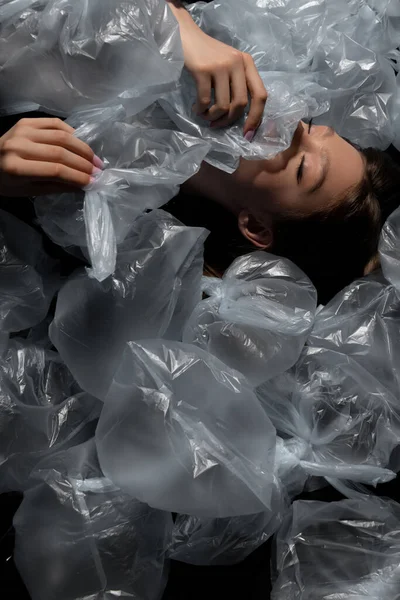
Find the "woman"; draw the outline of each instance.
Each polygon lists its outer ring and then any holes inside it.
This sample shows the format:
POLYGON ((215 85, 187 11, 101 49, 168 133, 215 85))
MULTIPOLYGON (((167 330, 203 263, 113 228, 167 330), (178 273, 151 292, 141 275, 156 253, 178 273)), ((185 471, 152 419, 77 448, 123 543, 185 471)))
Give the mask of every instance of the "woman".
MULTIPOLYGON (((359 150, 329 128, 300 123, 289 149, 270 161, 242 161, 235 174, 229 175, 204 163, 199 173, 183 186, 183 193, 166 208, 188 225, 202 225, 212 231, 206 247, 206 262, 214 273, 222 273, 235 257, 257 247, 290 258, 308 274, 318 289, 322 303, 355 278, 376 267, 378 242, 381 228, 387 217, 399 204, 400 169, 383 153, 373 149, 359 150), (183 194, 191 194, 190 201, 183 199, 183 194)), ((92 175, 103 165, 88 146, 73 136, 73 129, 58 119, 23 119, 0 139, 0 194, 6 196, 39 195, 89 185, 92 175)), ((207 36, 194 23, 190 16, 176 0, 170 0, 170 5, 180 25, 186 67, 196 80, 198 98, 194 109, 214 127, 224 127, 241 117, 250 94, 251 102, 243 133, 250 141, 261 120, 268 95, 251 58, 207 36)))

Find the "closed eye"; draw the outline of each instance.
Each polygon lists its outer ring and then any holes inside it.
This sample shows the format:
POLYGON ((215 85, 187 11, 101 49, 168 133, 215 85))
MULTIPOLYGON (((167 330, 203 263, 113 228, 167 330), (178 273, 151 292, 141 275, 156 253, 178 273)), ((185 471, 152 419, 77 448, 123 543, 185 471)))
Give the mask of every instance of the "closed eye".
POLYGON ((297 171, 297 181, 299 185, 301 181, 303 176, 304 166, 305 159, 305 155, 303 155, 301 162, 297 171))

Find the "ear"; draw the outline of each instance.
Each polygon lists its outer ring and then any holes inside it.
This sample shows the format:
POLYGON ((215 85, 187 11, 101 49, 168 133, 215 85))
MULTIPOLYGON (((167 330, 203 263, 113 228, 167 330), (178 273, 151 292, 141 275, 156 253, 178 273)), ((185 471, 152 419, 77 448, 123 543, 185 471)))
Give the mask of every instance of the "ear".
POLYGON ((262 249, 266 249, 272 246, 273 240, 272 222, 268 215, 266 215, 262 223, 255 217, 246 210, 242 210, 239 214, 238 219, 238 226, 243 236, 251 242, 255 246, 262 249))

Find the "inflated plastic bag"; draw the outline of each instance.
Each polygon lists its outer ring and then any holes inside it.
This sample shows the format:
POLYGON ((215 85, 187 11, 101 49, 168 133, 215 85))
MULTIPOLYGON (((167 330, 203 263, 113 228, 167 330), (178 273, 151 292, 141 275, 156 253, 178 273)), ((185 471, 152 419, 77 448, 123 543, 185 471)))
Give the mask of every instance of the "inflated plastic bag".
POLYGON ((274 472, 275 431, 248 383, 241 374, 229 368, 220 361, 195 346, 162 340, 128 344, 108 393, 96 433, 100 464, 107 477, 129 494, 156 508, 203 517, 223 517, 244 515, 271 510, 276 482, 274 472))
POLYGON ((160 600, 166 581, 165 547, 171 534, 172 519, 170 514, 154 510, 123 493, 102 475, 98 464, 93 440, 44 460, 38 467, 35 478, 43 480, 25 493, 23 501, 14 518, 14 524, 16 532, 15 561, 21 576, 33 600, 111 600, 116 597, 139 600, 160 600))
POLYGON ((392 415, 387 425, 398 430, 394 440, 400 435, 400 410, 397 399, 400 393, 400 341, 398 333, 400 310, 400 301, 394 287, 386 282, 379 273, 367 278, 355 281, 336 296, 318 313, 308 344, 317 348, 325 348, 339 352, 358 364, 375 382, 373 387, 382 390, 376 400, 380 399, 382 406, 386 406, 387 415, 392 415))
POLYGON ((2 109, 9 111, 18 110, 21 100, 38 104, 48 112, 66 116, 73 110, 94 105, 124 103, 130 114, 134 114, 155 100, 164 92, 175 88, 183 65, 183 58, 178 25, 164 0, 101 0, 87 0, 83 2, 76 0, 6 0, 0 7, 0 85, 2 92, 2 109))
POLYGON ((184 332, 184 341, 198 345, 217 357, 230 367, 242 372, 252 384, 258 385, 270 378, 289 369, 297 360, 311 329, 317 304, 315 289, 308 278, 290 261, 260 251, 238 258, 225 273, 222 279, 203 277, 203 289, 210 297, 201 301, 190 318, 184 332))
POLYGON ((94 109, 75 114, 71 120, 74 125, 80 125, 76 132, 77 136, 89 144, 96 154, 104 160, 106 168, 88 188, 86 192, 60 194, 36 199, 35 206, 39 222, 47 234, 58 244, 65 247, 76 246, 89 258, 92 266, 91 276, 103 282, 114 271, 118 246, 125 238, 135 219, 147 209, 158 208, 177 194, 180 184, 196 173, 209 148, 205 142, 171 130, 149 130, 138 122, 131 123, 121 107, 105 109, 94 109))
MULTIPOLYGON (((293 438, 292 444, 286 445, 283 456, 286 464, 292 468, 301 467, 308 475, 325 477, 331 481, 348 479, 373 485, 393 478, 395 474, 388 469, 392 452, 400 442, 398 395, 394 395, 392 384, 396 385, 396 375, 390 376, 391 365, 384 362, 390 354, 390 340, 385 338, 385 330, 376 311, 378 305, 363 307, 371 310, 369 329, 362 320, 363 313, 353 314, 351 298, 347 310, 343 311, 342 321, 332 305, 332 330, 328 332, 329 320, 327 313, 319 313, 322 328, 327 321, 326 347, 324 338, 317 347, 316 338, 312 338, 312 346, 305 349, 299 361, 291 371, 266 383, 258 389, 259 398, 277 430, 285 438, 293 438), (341 328, 349 335, 342 345, 341 328), (287 452, 294 454, 292 466, 287 452), (381 359, 375 364, 375 357, 381 352, 381 359), (347 350, 353 345, 354 356, 347 350), (367 361, 370 350, 372 361, 367 361)), ((345 300, 351 295, 348 290, 342 293, 345 300)), ((352 299, 357 300, 357 290, 352 299)), ((385 298, 381 300, 385 308, 385 298)), ((393 345, 398 343, 394 337, 393 345)))
POLYGON ((209 519, 186 515, 177 515, 174 523, 171 542, 168 547, 167 556, 172 559, 195 565, 232 565, 242 561, 272 536, 276 532, 288 510, 288 506, 278 484, 274 490, 275 499, 272 505, 274 510, 251 515, 216 519, 209 519))
POLYGON ((203 265, 203 241, 207 234, 203 229, 185 227, 165 211, 153 211, 137 219, 126 240, 120 245, 116 269, 112 277, 101 283, 83 273, 74 277, 64 285, 58 296, 54 322, 50 328, 50 338, 82 388, 100 398, 105 397, 115 371, 119 365, 126 341, 151 338, 168 337, 180 340, 185 322, 201 296, 201 280, 203 265))
POLYGON ((398 600, 400 587, 400 508, 398 504, 369 496, 360 499, 329 503, 298 501, 293 504, 292 512, 278 533, 276 543, 276 558, 277 576, 271 595, 272 600, 332 600, 338 598, 360 600, 398 600))
POLYGON ((35 466, 44 456, 61 449, 82 442, 94 429, 95 423, 100 413, 102 403, 80 390, 72 376, 57 354, 14 337, 0 359, 0 492, 22 490, 27 486, 30 473, 35 466))
POLYGON ((32 228, 7 212, 0 210, 0 332, 18 332, 33 326, 37 324, 45 318, 49 308, 51 300, 58 284, 57 278, 51 272, 54 266, 44 252, 40 234, 32 228))

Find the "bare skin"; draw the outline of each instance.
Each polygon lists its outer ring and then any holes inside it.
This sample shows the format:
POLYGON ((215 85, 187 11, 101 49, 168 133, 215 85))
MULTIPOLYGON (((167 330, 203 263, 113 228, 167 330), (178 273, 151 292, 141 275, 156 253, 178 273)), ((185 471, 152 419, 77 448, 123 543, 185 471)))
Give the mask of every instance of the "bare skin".
POLYGON ((363 176, 364 162, 360 153, 330 128, 322 126, 309 126, 301 121, 297 129, 290 148, 271 160, 249 161, 242 159, 237 170, 231 175, 203 163, 199 172, 185 184, 184 189, 189 192, 200 194, 223 205, 237 216, 239 228, 245 237, 258 247, 266 249, 273 244, 273 231, 272 226, 275 215, 289 212, 293 215, 307 215, 335 204, 341 200, 348 190, 359 183, 363 176))
POLYGON ((59 119, 55 118, 39 118, 37 119, 22 119, 12 128, 0 138, 0 196, 18 197, 39 195, 66 191, 87 186, 92 180, 93 175, 103 167, 101 160, 95 156, 89 146, 74 136, 74 129, 59 119))
POLYGON ((243 133, 247 140, 251 141, 261 121, 268 95, 251 56, 235 49, 205 34, 194 22, 179 0, 167 0, 170 7, 179 24, 183 50, 185 67, 191 74, 195 81, 197 89, 197 101, 193 108, 198 115, 210 123, 211 127, 225 127, 231 124, 243 116, 250 97, 250 108, 245 123, 243 133), (212 90, 216 98, 213 105, 212 101, 212 90))

